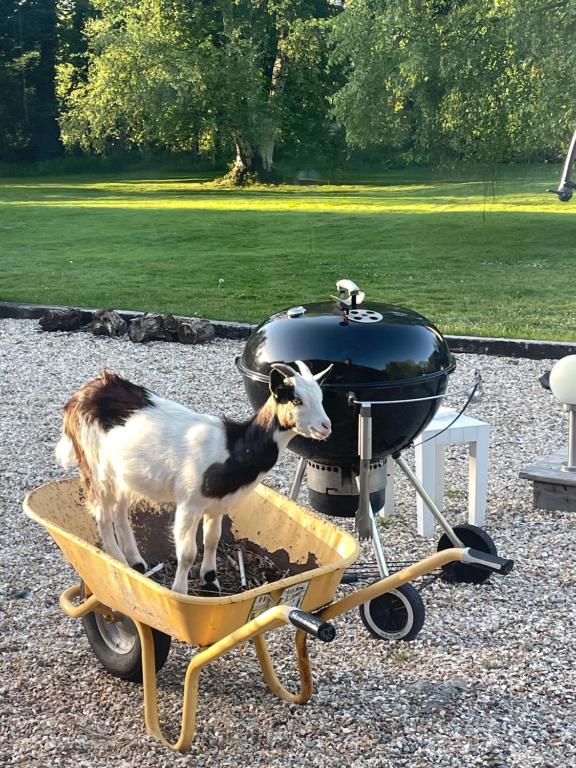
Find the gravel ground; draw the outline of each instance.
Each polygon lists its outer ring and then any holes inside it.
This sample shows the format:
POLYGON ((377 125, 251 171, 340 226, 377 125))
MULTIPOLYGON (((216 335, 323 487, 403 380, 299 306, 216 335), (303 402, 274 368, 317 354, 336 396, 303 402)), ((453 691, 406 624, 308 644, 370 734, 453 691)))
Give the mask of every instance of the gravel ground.
MULTIPOLYGON (((0 601, 0 765, 33 768, 53 766, 136 768, 171 766, 309 766, 411 768, 576 766, 576 652, 574 648, 576 572, 571 553, 576 549, 576 529, 571 514, 532 510, 530 485, 518 478, 519 469, 535 457, 559 447, 566 435, 565 418, 536 380, 550 362, 469 356, 457 358, 482 370, 486 396, 468 412, 493 424, 487 525, 502 555, 516 559, 516 570, 507 578, 492 577, 484 586, 449 586, 437 581, 423 593, 428 614, 422 632, 412 644, 391 644, 371 639, 355 611, 337 620, 338 636, 333 644, 310 643, 316 690, 308 706, 290 705, 273 697, 263 684, 252 645, 239 648, 202 672, 196 738, 186 755, 171 753, 145 734, 140 686, 110 678, 91 653, 80 622, 63 616, 58 605, 59 593, 76 579, 45 530, 23 516, 20 502, 27 491, 62 474, 53 457, 62 406, 72 390, 107 365, 158 392, 203 411, 243 417, 250 413, 233 359, 243 344, 221 340, 198 348, 162 343, 143 345, 80 334, 41 334, 35 322, 0 320, 0 503, 2 507, 0 601)), ((399 478, 396 513, 383 535, 391 559, 415 559, 435 548, 415 535, 415 494, 399 478)), ((179 725, 182 680, 191 648, 175 642, 159 679, 161 713, 173 734, 179 725)), ((452 522, 463 519, 467 489, 466 451, 453 447, 447 455, 447 513, 452 522)), ((273 654, 288 679, 294 672, 290 631, 284 628, 269 635, 273 654)), ((289 451, 266 481, 281 490, 288 490, 297 461, 289 451)))

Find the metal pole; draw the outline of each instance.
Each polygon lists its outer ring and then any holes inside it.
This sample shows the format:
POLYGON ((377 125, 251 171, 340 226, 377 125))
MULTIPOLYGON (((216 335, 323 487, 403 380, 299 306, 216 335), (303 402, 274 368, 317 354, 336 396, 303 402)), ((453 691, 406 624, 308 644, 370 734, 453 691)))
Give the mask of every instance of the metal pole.
POLYGON ((375 557, 381 578, 386 577, 389 573, 373 510, 371 506, 370 495, 370 465, 372 457, 372 415, 371 404, 362 402, 360 412, 358 426, 358 450, 360 461, 360 473, 356 480, 359 491, 359 506, 356 514, 355 527, 359 540, 372 539, 375 557))
POLYGON ((360 410, 358 426, 358 451, 360 460, 359 485, 359 506, 356 514, 355 527, 359 540, 371 539, 373 530, 370 515, 370 502, 369 479, 370 464, 372 453, 372 424, 371 405, 362 403, 360 410))
MULTIPOLYGON (((375 516, 369 498, 368 500, 367 516, 369 520, 371 529, 371 536, 377 565, 380 576, 383 578, 389 575, 389 570, 386 561, 384 552, 379 533, 375 516)), ((360 492, 361 482, 361 478, 358 476, 356 481, 360 492)))
POLYGON ((383 548, 380 538, 375 517, 372 509, 370 505, 370 514, 372 530, 372 540, 377 564, 380 576, 383 578, 389 576, 389 571, 387 565, 383 548))
POLYGON ((564 405, 563 408, 569 412, 569 431, 568 454, 567 464, 562 464, 562 470, 576 472, 576 405, 564 405))
POLYGON ((295 477, 290 490, 289 497, 290 499, 295 500, 297 499, 301 486, 307 462, 306 458, 301 457, 299 461, 295 477))
POLYGON ((464 545, 457 536, 445 517, 436 505, 421 483, 416 475, 401 456, 399 456, 394 458, 398 465, 426 504, 439 524, 443 529, 450 540, 455 547, 463 547, 464 545))

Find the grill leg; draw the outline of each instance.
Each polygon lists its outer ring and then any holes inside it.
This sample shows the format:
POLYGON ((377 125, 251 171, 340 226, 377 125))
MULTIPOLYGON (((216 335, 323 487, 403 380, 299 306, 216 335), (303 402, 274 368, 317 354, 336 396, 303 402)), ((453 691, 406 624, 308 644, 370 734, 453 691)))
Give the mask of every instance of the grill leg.
POLYGON ((355 528, 357 536, 361 540, 370 539, 373 534, 373 515, 370 502, 369 479, 370 465, 372 454, 372 424, 371 405, 363 403, 360 410, 358 429, 358 450, 360 461, 360 471, 358 480, 359 498, 359 504, 355 520, 355 528))
POLYGON ((370 505, 370 513, 372 528, 372 540, 374 552, 378 568, 381 578, 388 576, 389 572, 385 558, 382 542, 381 541, 374 514, 370 505))
POLYGON ((436 520, 445 532, 454 547, 459 548, 464 546, 445 517, 436 505, 434 501, 430 496, 415 474, 405 461, 402 456, 395 457, 396 462, 408 479, 430 510, 436 520))
MULTIPOLYGON (((386 561, 384 551, 374 513, 368 494, 368 498, 365 502, 366 506, 365 511, 365 519, 369 522, 371 534, 372 544, 378 568, 381 578, 389 575, 389 572, 386 561)), ((368 476, 363 480, 362 476, 357 476, 356 481, 360 491, 362 482, 368 483, 368 476)), ((362 496, 360 492, 360 500, 362 496)))
POLYGON ((307 461, 304 457, 300 457, 296 473, 290 490, 289 499, 296 500, 300 491, 304 474, 306 467, 307 461))

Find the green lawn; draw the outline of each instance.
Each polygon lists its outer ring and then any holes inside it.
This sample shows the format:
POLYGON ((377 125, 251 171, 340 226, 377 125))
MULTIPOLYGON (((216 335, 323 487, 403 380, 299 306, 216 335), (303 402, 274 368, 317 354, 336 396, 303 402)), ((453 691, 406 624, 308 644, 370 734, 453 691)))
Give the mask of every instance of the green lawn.
POLYGON ((0 299, 7 300, 162 311, 224 319, 258 321, 286 306, 329 298, 339 277, 352 277, 371 298, 406 306, 424 313, 446 333, 567 340, 576 339, 576 200, 565 205, 544 190, 559 183, 560 168, 550 167, 498 169, 485 180, 480 172, 461 178, 447 172, 408 170, 337 186, 221 189, 203 178, 107 178, 85 177, 0 179, 0 299))

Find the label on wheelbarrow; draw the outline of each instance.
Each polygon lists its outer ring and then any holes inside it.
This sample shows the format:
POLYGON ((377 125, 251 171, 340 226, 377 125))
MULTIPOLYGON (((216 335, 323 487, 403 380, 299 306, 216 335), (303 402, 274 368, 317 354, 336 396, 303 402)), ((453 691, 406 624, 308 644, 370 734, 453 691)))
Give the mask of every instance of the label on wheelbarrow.
MULTIPOLYGON (((288 587, 282 591, 278 604, 288 605, 298 609, 301 605, 307 592, 310 582, 306 581, 288 587)), ((267 593, 259 596, 255 599, 248 617, 249 622, 275 604, 271 594, 267 593)))
POLYGON ((268 594, 259 595, 255 600, 253 604, 250 612, 248 617, 248 621, 250 621, 262 613, 273 605, 273 601, 271 596, 268 592, 268 594))
POLYGON ((280 599, 280 604, 290 605, 295 608, 300 608, 308 589, 310 582, 307 581, 292 585, 283 590, 280 599))

